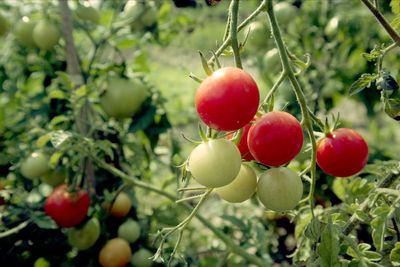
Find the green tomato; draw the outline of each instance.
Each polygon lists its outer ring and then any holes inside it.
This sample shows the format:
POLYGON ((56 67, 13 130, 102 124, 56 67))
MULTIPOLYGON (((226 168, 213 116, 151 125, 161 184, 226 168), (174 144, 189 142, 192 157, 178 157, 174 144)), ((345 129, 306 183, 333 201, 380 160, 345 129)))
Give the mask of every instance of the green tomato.
POLYGON ((270 49, 272 50, 267 51, 263 58, 262 63, 263 73, 264 75, 268 75, 270 76, 274 74, 280 69, 282 68, 281 66, 281 62, 278 50, 277 48, 270 49))
POLYGON ((33 267, 50 267, 50 264, 45 258, 41 257, 37 259, 34 263, 33 267))
POLYGON ((66 170, 61 168, 57 168, 59 169, 54 170, 51 172, 44 175, 40 177, 42 182, 43 182, 54 187, 55 187, 65 182, 67 174, 66 175, 66 170))
POLYGON ((38 178, 46 174, 50 171, 49 163, 49 159, 46 155, 41 152, 34 152, 27 158, 22 162, 20 172, 21 170, 21 173, 25 178, 32 179, 38 178))
POLYGON ((9 30, 9 26, 10 26, 8 21, 0 12, 0 37, 5 35, 8 31, 9 30))
POLYGON ((79 228, 73 228, 69 229, 67 234, 69 243, 71 246, 76 248, 79 250, 84 250, 88 249, 94 245, 98 239, 100 235, 100 224, 97 218, 93 216, 83 227, 79 228))
POLYGON ((225 186, 216 189, 216 193, 223 199, 229 202, 234 203, 239 203, 244 201, 250 198, 254 193, 256 189, 257 185, 257 177, 255 172, 249 165, 242 164, 239 173, 233 181, 229 184, 225 186))
POLYGON ((284 25, 289 23, 296 17, 297 13, 297 8, 287 2, 281 2, 274 5, 274 11, 277 19, 280 24, 284 24, 284 25))
POLYGON ((45 20, 41 20, 43 21, 38 22, 36 26, 34 27, 33 32, 33 39, 36 45, 40 48, 45 50, 49 50, 53 48, 59 41, 60 37, 60 33, 58 29, 54 24, 49 21, 45 20))
POLYGON ((250 31, 246 44, 250 49, 254 50, 258 50, 260 51, 265 50, 268 45, 271 34, 269 29, 267 25, 259 21, 256 21, 251 23, 247 26, 247 30, 245 32, 246 35, 248 31, 250 31))
POLYGON ((301 199, 303 192, 303 185, 300 177, 293 171, 285 167, 280 167, 278 168, 272 168, 264 172, 259 178, 257 186, 257 194, 259 199, 264 206, 268 209, 279 212, 289 210, 294 208, 298 204, 301 199))
POLYGON ((132 79, 130 80, 122 78, 116 77, 110 77, 108 81, 107 86, 106 92, 102 95, 100 99, 100 103, 102 108, 108 116, 118 118, 128 118, 133 116, 140 108, 149 95, 146 85, 142 83, 139 79, 132 79))
POLYGON ((75 12, 79 19, 86 21, 91 22, 95 24, 98 24, 100 20, 100 14, 98 10, 93 7, 89 6, 87 6, 79 5, 75 11, 75 12))
POLYGON ((137 267, 151 267, 153 263, 154 262, 150 259, 148 259, 154 255, 151 252, 144 248, 141 248, 132 255, 130 262, 132 266, 137 267))
POLYGON ((27 47, 35 47, 36 45, 33 39, 33 30, 35 26, 35 22, 21 20, 16 24, 14 33, 17 40, 23 45, 27 47))
POLYGON ((122 238, 131 243, 133 243, 139 239, 141 231, 141 228, 139 224, 135 221, 131 219, 129 219, 118 227, 118 237, 122 238))
POLYGON ((225 139, 212 139, 199 145, 191 152, 188 163, 189 169, 192 175, 196 180, 199 183, 204 186, 211 188, 221 187, 227 185, 233 181, 239 172, 241 164, 241 157, 240 152, 236 145, 230 141, 225 139))

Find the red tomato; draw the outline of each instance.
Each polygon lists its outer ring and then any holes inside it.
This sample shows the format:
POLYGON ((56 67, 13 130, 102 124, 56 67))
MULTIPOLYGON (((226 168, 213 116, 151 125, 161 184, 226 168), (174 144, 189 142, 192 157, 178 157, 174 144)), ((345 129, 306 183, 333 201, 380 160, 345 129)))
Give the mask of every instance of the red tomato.
MULTIPOLYGON (((239 143, 237 146, 243 159, 249 161, 254 160, 254 158, 250 152, 248 147, 247 138, 249 130, 251 126, 251 124, 247 124, 247 125, 243 127, 243 132, 239 143)), ((227 138, 231 139, 233 138, 233 134, 229 134, 227 138)))
POLYGON ((70 192, 66 184, 62 184, 54 189, 52 193, 48 197, 46 201, 44 209, 47 215, 51 217, 59 226, 67 228, 75 226, 82 222, 85 218, 90 205, 90 199, 86 191, 81 190, 70 192))
POLYGON ((303 142, 303 132, 300 124, 296 118, 287 112, 278 111, 274 111, 265 114, 254 123, 250 128, 247 139, 249 149, 254 158, 261 163, 270 166, 277 167, 287 163, 295 157, 301 150, 303 142))
POLYGON ((249 74, 239 68, 227 67, 218 70, 204 80, 199 87, 196 93, 195 100, 196 109, 202 121, 211 128, 222 131, 232 131, 237 130, 243 127, 252 120, 258 109, 259 101, 259 91, 256 83, 249 74))
POLYGON ((366 165, 368 158, 368 146, 362 136, 352 129, 345 128, 341 128, 335 130, 327 135, 327 136, 318 141, 317 148, 317 163, 324 172, 330 175, 340 177, 346 177, 351 176, 359 172, 366 165))

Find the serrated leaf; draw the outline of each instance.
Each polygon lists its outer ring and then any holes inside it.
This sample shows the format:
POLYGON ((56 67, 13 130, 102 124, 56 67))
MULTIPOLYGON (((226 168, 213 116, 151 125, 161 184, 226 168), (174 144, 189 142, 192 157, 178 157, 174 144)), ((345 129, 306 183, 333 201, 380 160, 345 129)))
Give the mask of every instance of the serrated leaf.
POLYGON ((368 258, 371 261, 378 261, 382 259, 382 255, 377 252, 373 251, 367 251, 363 253, 367 259, 368 258))
POLYGON ((320 256, 320 262, 322 267, 329 266, 339 266, 339 256, 340 246, 338 232, 337 228, 332 225, 332 223, 328 223, 322 233, 321 237, 321 241, 317 248, 317 251, 320 256))
POLYGON ((400 242, 398 242, 394 245, 396 246, 391 250, 390 255, 390 260, 393 266, 400 266, 400 242))
POLYGON ((386 227, 386 222, 388 219, 387 217, 390 212, 390 207, 386 205, 385 206, 381 206, 376 208, 372 211, 372 213, 374 217, 371 222, 370 224, 372 228, 372 236, 373 242, 378 251, 382 251, 384 243, 384 239, 386 227))
POLYGON ((113 147, 113 143, 107 140, 99 140, 95 142, 96 146, 108 156, 113 160, 114 158, 113 147))
POLYGON ((367 53, 362 53, 362 56, 368 61, 372 62, 377 60, 382 54, 382 52, 384 48, 383 46, 375 46, 373 50, 371 52, 367 53))
POLYGON ((51 142, 54 147, 56 148, 58 147, 68 140, 72 135, 71 133, 63 131, 59 130, 61 131, 57 131, 50 133, 51 138, 51 142))
POLYGON ((396 14, 400 14, 400 0, 391 0, 390 5, 393 13, 396 14))
POLYGON ((348 94, 351 96, 356 94, 360 92, 366 88, 369 88, 371 84, 377 77, 377 75, 375 74, 367 74, 365 73, 361 75, 361 77, 350 86, 348 94))
POLYGON ((390 23, 392 27, 396 30, 399 30, 400 28, 400 14, 398 14, 392 21, 391 23, 390 23))
POLYGON ((304 233, 306 237, 310 239, 315 242, 318 241, 321 235, 322 226, 321 225, 320 221, 316 218, 314 217, 309 224, 308 224, 304 233))

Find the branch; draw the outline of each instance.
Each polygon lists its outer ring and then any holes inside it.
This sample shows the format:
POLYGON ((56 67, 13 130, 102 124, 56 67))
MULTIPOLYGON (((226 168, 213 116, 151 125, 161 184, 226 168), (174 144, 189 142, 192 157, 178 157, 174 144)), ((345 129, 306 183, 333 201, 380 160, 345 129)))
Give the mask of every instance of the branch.
POLYGON ((17 233, 27 226, 29 226, 28 225, 30 221, 29 220, 21 223, 15 227, 8 230, 0 233, 0 239, 17 233))
POLYGON ((229 9, 230 23, 230 35, 229 33, 232 48, 233 50, 236 67, 241 68, 242 68, 242 63, 241 61, 239 47, 237 37, 237 22, 238 18, 239 2, 238 0, 232 0, 231 5, 229 9))

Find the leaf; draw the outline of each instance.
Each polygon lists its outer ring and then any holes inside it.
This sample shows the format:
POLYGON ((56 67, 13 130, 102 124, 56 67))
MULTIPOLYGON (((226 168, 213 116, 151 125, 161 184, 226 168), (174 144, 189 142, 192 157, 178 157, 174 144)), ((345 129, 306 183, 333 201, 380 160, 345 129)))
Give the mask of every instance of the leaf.
POLYGON ((321 235, 321 233, 322 227, 320 221, 316 218, 314 217, 309 224, 308 224, 304 233, 306 237, 310 239, 314 242, 318 241, 321 235))
POLYGON ((384 99, 384 110, 387 115, 396 120, 400 120, 400 99, 392 98, 386 98, 388 99, 384 99))
POLYGON ((360 92, 366 88, 369 88, 371 84, 377 77, 377 75, 375 74, 369 74, 365 73, 361 75, 361 77, 350 86, 348 94, 351 96, 356 94, 360 92))
POLYGON ((223 215, 222 217, 223 219, 228 221, 232 223, 235 226, 242 230, 243 230, 247 229, 246 225, 243 221, 243 220, 238 218, 234 216, 227 215, 223 215))
POLYGON ((396 14, 400 14, 400 0, 391 0, 390 5, 391 8, 393 13, 396 14))
POLYGON ((338 198, 343 201, 345 200, 346 196, 346 188, 348 184, 348 180, 344 179, 334 179, 332 186, 333 191, 338 198))
POLYGON ((61 151, 56 151, 58 152, 53 153, 50 159, 50 163, 49 163, 52 168, 56 167, 59 161, 63 154, 61 151))
POLYGON ((45 146, 50 140, 50 135, 51 134, 47 133, 46 134, 42 136, 36 141, 36 146, 37 144, 38 148, 41 148, 45 146))
POLYGON ((400 242, 398 242, 394 245, 396 246, 391 250, 390 255, 390 260, 393 266, 400 266, 400 242))
POLYGON ((32 217, 32 222, 36 224, 39 227, 43 229, 57 229, 58 227, 54 221, 43 212, 35 212, 33 216, 32 217))
POLYGON ((317 251, 320 256, 320 263, 322 267, 327 266, 339 266, 339 254, 340 248, 338 232, 337 228, 333 224, 329 222, 322 233, 321 237, 321 241, 317 248, 317 251))
POLYGON ((392 27, 396 30, 399 30, 400 28, 400 14, 398 14, 392 21, 391 23, 390 23, 392 27))
POLYGON ((373 50, 372 49, 370 53, 362 53, 362 55, 367 61, 372 62, 376 61, 381 55, 382 57, 383 50, 386 48, 383 45, 381 46, 375 46, 373 50))
POLYGON ((371 213, 372 213, 374 218, 371 222, 372 232, 372 236, 373 242, 378 251, 382 251, 384 243, 384 238, 385 234, 387 217, 390 212, 390 207, 387 205, 383 205, 385 206, 380 206, 374 209, 371 213))
POLYGON ((56 148, 63 144, 63 143, 69 139, 72 135, 71 133, 60 130, 58 131, 57 131, 50 133, 51 138, 51 142, 54 147, 56 148))

